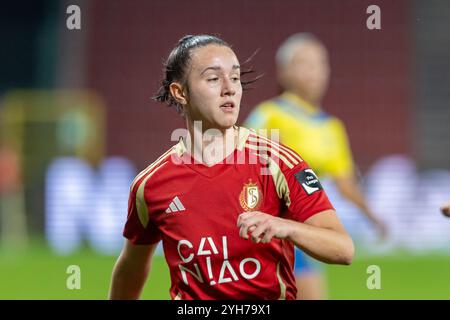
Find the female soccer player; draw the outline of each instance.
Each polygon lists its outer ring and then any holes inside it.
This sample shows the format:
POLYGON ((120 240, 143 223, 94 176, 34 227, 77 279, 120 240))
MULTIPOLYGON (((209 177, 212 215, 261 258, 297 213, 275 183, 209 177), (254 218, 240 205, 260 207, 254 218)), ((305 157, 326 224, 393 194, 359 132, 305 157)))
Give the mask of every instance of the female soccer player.
POLYGON ((184 36, 168 56, 163 83, 156 100, 174 105, 186 120, 187 135, 135 178, 131 186, 128 215, 124 230, 126 242, 113 271, 110 299, 138 299, 150 268, 153 253, 159 241, 162 241, 171 279, 170 296, 174 299, 296 299, 296 288, 293 270, 295 245, 318 260, 328 263, 351 264, 354 252, 353 242, 341 224, 318 179, 302 158, 290 149, 242 127, 236 127, 242 93, 240 64, 231 47, 221 39, 208 35, 184 36))

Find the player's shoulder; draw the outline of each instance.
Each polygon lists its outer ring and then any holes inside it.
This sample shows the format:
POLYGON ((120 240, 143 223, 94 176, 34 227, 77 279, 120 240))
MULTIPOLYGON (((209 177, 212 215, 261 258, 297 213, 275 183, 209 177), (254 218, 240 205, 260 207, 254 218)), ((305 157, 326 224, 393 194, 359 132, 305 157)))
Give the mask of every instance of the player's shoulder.
POLYGON ((278 119, 283 116, 283 114, 280 109, 277 103, 275 98, 263 101, 254 107, 250 113, 245 121, 245 125, 249 127, 256 128, 271 127, 272 125, 271 121, 274 119, 278 119))
POLYGON ((342 131, 343 129, 345 132, 345 125, 344 123, 338 116, 327 113, 323 111, 321 112, 324 114, 324 118, 328 125, 336 130, 342 131))
POLYGON ((268 115, 278 111, 279 107, 278 103, 277 101, 278 97, 273 97, 275 98, 268 99, 261 102, 254 107, 253 112, 256 112, 268 115))
POLYGON ((172 156, 177 153, 178 144, 173 146, 167 150, 154 161, 138 174, 134 179, 131 185, 131 191, 136 192, 139 187, 143 186, 147 183, 149 179, 154 179, 156 173, 160 174, 164 172, 171 165, 172 161, 172 156))
POLYGON ((260 130, 248 129, 248 137, 245 146, 249 153, 254 154, 261 158, 270 161, 268 162, 280 169, 290 168, 291 169, 304 162, 300 155, 292 149, 279 141, 279 136, 276 130, 270 130, 262 129, 260 130))
POLYGON ((344 125, 343 121, 337 116, 321 109, 315 113, 313 114, 312 119, 317 122, 321 122, 327 126, 332 127, 339 129, 341 129, 345 128, 344 125))

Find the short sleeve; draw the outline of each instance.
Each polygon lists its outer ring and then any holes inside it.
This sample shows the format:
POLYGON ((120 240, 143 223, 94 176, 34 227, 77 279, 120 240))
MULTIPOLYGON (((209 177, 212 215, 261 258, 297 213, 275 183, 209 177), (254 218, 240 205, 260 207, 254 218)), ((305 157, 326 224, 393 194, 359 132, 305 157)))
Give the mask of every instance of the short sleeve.
POLYGON ((338 177, 347 176, 353 174, 354 165, 350 148, 347 134, 344 126, 341 121, 337 119, 333 122, 332 129, 332 133, 334 141, 332 151, 328 155, 327 167, 328 167, 326 171, 333 177, 337 178, 338 177))
POLYGON ((156 226, 149 218, 148 209, 144 199, 140 199, 137 195, 135 190, 131 190, 130 192, 128 204, 128 214, 123 233, 124 237, 130 240, 133 244, 144 245, 155 244, 161 240, 160 233, 156 226), (140 210, 141 218, 138 210, 140 210))
POLYGON ((279 188, 282 194, 281 197, 284 201, 288 211, 289 218, 298 221, 303 222, 315 214, 325 210, 334 209, 327 195, 315 173, 304 160, 294 166, 287 166, 282 161, 280 169, 282 176, 278 179, 286 186, 279 188))

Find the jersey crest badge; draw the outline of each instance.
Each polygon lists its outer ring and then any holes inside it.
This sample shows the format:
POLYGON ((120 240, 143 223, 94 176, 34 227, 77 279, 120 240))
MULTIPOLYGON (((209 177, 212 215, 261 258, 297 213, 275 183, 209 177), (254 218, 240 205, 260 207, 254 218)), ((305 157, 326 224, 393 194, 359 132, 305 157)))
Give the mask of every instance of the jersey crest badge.
POLYGON ((244 185, 239 198, 241 206, 245 211, 257 210, 260 206, 262 198, 262 195, 256 183, 253 183, 251 179, 250 178, 248 183, 244 185))

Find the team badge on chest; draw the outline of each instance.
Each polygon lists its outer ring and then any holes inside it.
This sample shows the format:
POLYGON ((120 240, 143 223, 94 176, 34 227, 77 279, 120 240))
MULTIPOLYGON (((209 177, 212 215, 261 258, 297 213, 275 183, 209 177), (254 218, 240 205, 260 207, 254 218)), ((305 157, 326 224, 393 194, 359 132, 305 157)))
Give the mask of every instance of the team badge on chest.
POLYGON ((262 194, 259 189, 257 184, 252 182, 250 178, 249 183, 245 184, 244 185, 239 197, 242 208, 246 211, 257 210, 260 206, 262 198, 262 194))

